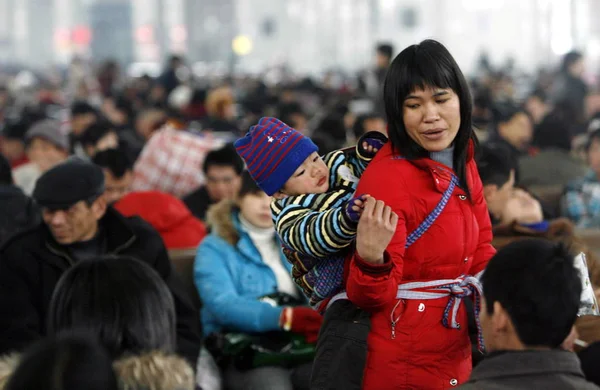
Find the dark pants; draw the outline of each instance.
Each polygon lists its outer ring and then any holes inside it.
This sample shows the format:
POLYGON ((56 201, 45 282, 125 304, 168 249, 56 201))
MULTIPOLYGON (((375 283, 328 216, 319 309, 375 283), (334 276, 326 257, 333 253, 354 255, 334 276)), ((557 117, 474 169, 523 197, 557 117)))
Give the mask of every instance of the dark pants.
POLYGON ((317 345, 311 380, 310 390, 361 390, 362 382, 367 356, 367 338, 370 331, 370 315, 347 300, 338 300, 326 311, 320 332, 317 345))

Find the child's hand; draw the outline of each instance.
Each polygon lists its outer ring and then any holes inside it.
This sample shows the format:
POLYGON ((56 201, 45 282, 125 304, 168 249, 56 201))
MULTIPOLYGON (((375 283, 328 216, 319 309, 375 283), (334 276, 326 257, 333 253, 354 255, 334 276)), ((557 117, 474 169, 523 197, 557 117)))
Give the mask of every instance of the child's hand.
POLYGON ((364 194, 366 195, 361 195, 354 198, 348 201, 345 206, 345 211, 347 216, 354 222, 358 222, 362 213, 366 200, 371 196, 364 194))
POLYGON ((373 138, 367 137, 364 141, 363 140, 362 147, 368 155, 375 155, 385 144, 385 142, 377 138, 373 138))

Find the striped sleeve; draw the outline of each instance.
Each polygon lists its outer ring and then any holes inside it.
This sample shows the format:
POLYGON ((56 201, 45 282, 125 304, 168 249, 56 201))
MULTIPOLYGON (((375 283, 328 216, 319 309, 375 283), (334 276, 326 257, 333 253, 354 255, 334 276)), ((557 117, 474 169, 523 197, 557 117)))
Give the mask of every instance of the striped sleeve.
MULTIPOLYGON (((341 162, 350 168, 352 173, 357 177, 360 178, 366 168, 373 158, 374 158, 375 154, 370 155, 363 149, 362 144, 366 136, 362 136, 358 141, 354 150, 350 150, 345 153, 341 153, 343 157, 343 161, 341 162)), ((337 162, 338 158, 335 158, 336 162, 337 162)))
POLYGON ((345 248, 349 246, 356 236, 356 224, 348 219, 345 215, 342 207, 331 207, 347 196, 347 189, 342 189, 337 191, 324 194, 310 194, 287 198, 282 201, 273 201, 272 209, 275 220, 276 229, 284 244, 290 248, 305 255, 317 258, 327 258, 345 248))

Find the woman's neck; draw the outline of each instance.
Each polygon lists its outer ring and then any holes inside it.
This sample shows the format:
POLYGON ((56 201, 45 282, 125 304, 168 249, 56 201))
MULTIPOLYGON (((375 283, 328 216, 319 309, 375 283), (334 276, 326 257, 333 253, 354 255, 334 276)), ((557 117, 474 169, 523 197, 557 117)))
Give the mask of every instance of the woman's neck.
POLYGON ((445 165, 453 170, 454 145, 452 145, 447 148, 441 151, 437 152, 431 152, 430 154, 430 158, 435 161, 445 165))
POLYGON ((275 230, 274 226, 268 228, 264 228, 258 227, 254 225, 244 218, 241 212, 239 215, 240 223, 243 229, 250 235, 253 240, 270 240, 274 238, 275 234, 275 230))

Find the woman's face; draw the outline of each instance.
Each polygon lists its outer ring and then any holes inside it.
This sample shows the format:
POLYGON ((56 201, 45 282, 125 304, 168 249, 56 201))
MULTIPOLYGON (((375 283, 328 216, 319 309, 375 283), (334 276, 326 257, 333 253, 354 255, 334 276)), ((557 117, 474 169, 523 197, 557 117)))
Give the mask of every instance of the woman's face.
POLYGON ((237 203, 241 214, 249 223, 259 228, 270 228, 274 226, 271 214, 270 206, 271 198, 265 193, 261 191, 261 192, 255 194, 249 193, 240 198, 237 203))
POLYGON ((424 89, 416 89, 405 98, 403 105, 403 119, 406 130, 410 138, 426 150, 430 152, 434 152, 443 150, 449 147, 453 142, 458 132, 461 123, 459 98, 452 89, 445 89, 434 87, 427 87, 424 89))

